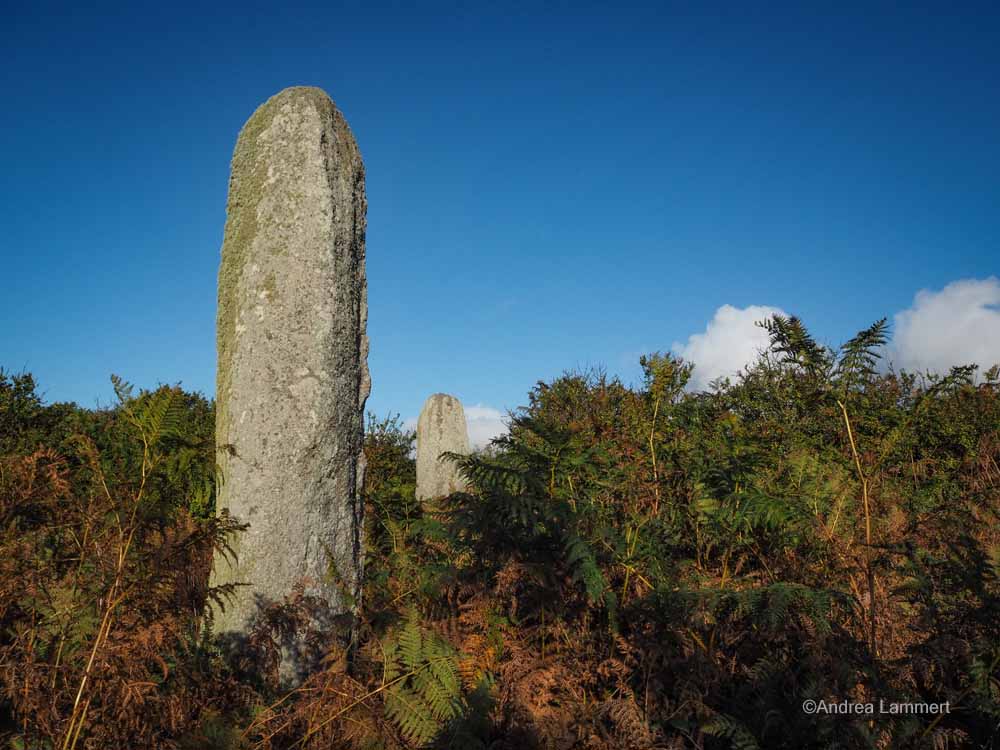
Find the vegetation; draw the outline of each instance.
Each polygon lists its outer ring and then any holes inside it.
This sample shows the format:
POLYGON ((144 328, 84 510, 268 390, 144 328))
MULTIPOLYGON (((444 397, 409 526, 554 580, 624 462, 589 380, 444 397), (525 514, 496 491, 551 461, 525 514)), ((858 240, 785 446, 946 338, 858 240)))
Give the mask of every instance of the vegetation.
POLYGON ((746 372, 701 394, 686 390, 691 367, 669 354, 643 357, 644 383, 634 389, 599 373, 572 374, 536 386, 488 453, 455 457, 472 487, 427 511, 414 500, 413 436, 395 419, 369 419, 366 440, 366 583, 360 610, 337 632, 308 634, 328 653, 324 668, 291 693, 277 679, 278 643, 289 630, 308 627, 311 601, 296 591, 264 617, 244 660, 228 663, 213 645, 204 603, 227 594, 207 586, 211 554, 223 551, 237 521, 214 514, 213 406, 173 386, 137 394, 117 380, 118 406, 96 411, 41 403, 30 375, 0 374, 0 738, 10 748, 571 748, 986 748, 1000 745, 1000 373, 961 366, 943 377, 881 372, 876 359, 887 329, 881 320, 834 352, 818 345, 795 317, 766 321, 772 347, 746 372), (806 713, 806 701, 874 703, 876 714, 806 713), (882 705, 948 702, 950 711, 925 714, 878 714, 882 705))

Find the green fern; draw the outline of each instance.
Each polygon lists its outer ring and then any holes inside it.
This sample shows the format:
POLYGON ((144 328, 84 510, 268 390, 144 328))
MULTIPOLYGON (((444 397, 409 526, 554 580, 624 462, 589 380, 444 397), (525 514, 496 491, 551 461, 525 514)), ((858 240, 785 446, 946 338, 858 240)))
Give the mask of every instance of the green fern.
POLYGON ((178 388, 161 387, 155 391, 143 393, 139 396, 135 396, 133 386, 116 375, 111 375, 112 383, 122 412, 130 424, 138 430, 148 450, 152 451, 164 438, 181 436, 185 408, 182 393, 178 388))
POLYGON ((421 626, 418 612, 410 610, 397 636, 386 648, 385 677, 387 686, 385 704, 386 715, 407 741, 417 746, 426 745, 450 723, 463 715, 464 706, 458 668, 458 654, 444 639, 421 626))
POLYGON ((700 727, 704 733, 713 736, 727 739, 734 750, 761 750, 755 738, 745 726, 733 717, 719 713, 700 727))
POLYGON ((814 375, 822 375, 830 368, 832 356, 829 350, 815 341, 800 319, 794 316, 788 317, 775 315, 770 319, 758 324, 769 333, 771 351, 781 356, 780 363, 794 366, 814 375))
POLYGON ((853 388, 868 380, 874 375, 877 362, 882 356, 877 352, 887 341, 888 322, 886 318, 882 318, 856 335, 841 347, 841 353, 837 368, 836 376, 845 395, 853 388))

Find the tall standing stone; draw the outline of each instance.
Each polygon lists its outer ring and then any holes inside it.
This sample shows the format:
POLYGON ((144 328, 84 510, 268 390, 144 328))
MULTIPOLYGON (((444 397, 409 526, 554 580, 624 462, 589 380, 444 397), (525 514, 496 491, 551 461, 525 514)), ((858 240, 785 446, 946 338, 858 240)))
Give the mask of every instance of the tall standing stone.
MULTIPOLYGON (((327 95, 319 88, 293 87, 273 96, 254 113, 241 130, 233 156, 220 272, 217 329, 217 442, 220 477, 217 505, 250 527, 233 541, 236 560, 216 555, 212 584, 239 583, 235 598, 214 615, 217 634, 244 636, 261 607, 284 598, 298 582, 333 615, 351 608, 359 597, 362 569, 363 408, 369 392, 365 258, 366 202, 364 168, 358 147, 345 119, 327 95)), ((282 672, 301 671, 300 656, 286 650, 282 672)))
POLYGON ((466 489, 466 484, 453 462, 441 459, 440 455, 445 452, 467 455, 470 451, 466 420, 463 407, 458 399, 448 394, 438 393, 429 397, 425 403, 418 419, 416 468, 417 480, 416 495, 418 500, 427 501, 466 489))

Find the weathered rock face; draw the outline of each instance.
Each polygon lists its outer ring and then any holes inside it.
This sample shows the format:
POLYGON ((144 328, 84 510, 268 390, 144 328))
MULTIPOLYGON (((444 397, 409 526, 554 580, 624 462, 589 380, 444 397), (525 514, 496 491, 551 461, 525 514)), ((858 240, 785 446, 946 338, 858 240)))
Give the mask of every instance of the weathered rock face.
POLYGON ((419 501, 430 500, 466 489, 466 484, 452 461, 438 459, 443 451, 466 455, 470 452, 466 421, 463 407, 458 399, 447 394, 437 393, 427 399, 419 416, 417 428, 417 450, 416 467, 417 479, 416 496, 419 501))
MULTIPOLYGON (((356 142, 343 116, 322 89, 299 87, 284 90, 263 104, 243 126, 234 152, 219 280, 217 403, 217 440, 220 480, 217 505, 250 526, 233 541, 236 561, 216 556, 212 584, 245 583, 224 610, 214 612, 217 634, 243 635, 261 607, 288 595, 296 583, 305 583, 305 592, 327 605, 330 616, 346 610, 358 599, 362 570, 363 409, 369 390, 365 256, 366 202, 364 168, 356 142)), ((283 672, 299 669, 298 655, 286 651, 283 672)))

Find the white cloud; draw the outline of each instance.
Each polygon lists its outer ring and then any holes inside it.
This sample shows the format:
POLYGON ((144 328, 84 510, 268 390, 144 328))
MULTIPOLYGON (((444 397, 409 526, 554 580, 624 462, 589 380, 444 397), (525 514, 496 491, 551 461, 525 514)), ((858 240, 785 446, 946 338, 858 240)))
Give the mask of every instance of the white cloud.
POLYGON ((499 410, 482 404, 477 404, 464 409, 467 421, 470 444, 473 449, 479 449, 488 445, 492 439, 508 433, 507 415, 499 410))
MULTIPOLYGON (((974 363, 984 370, 1000 362, 1000 278, 991 277, 984 279, 968 279, 952 282, 939 291, 921 290, 915 295, 912 306, 894 315, 893 335, 885 357, 898 368, 918 372, 930 371, 945 373, 953 366, 974 363)), ((768 334, 755 323, 777 314, 788 316, 781 308, 752 305, 742 309, 723 304, 715 313, 704 332, 691 335, 685 343, 674 343, 673 350, 695 366, 690 388, 705 389, 710 381, 720 376, 731 376, 756 360, 758 353, 768 346, 768 334)))
MULTIPOLYGON (((473 449, 477 450, 487 446, 493 438, 509 433, 508 419, 505 413, 495 408, 482 404, 464 407, 470 444, 473 449)), ((416 431, 418 417, 410 417, 403 422, 404 429, 416 431)))
POLYGON ((777 314, 787 316, 781 308, 753 305, 740 309, 727 304, 717 309, 714 316, 704 332, 691 335, 685 345, 675 341, 671 349, 688 361, 694 363, 695 367, 689 387, 699 391, 708 387, 709 382, 720 376, 732 376, 757 359, 759 352, 767 348, 769 341, 768 333, 756 324, 777 314))
POLYGON ((918 372, 930 371, 945 373, 954 365, 979 364, 982 372, 1000 361, 1000 278, 990 277, 985 279, 968 279, 952 282, 939 291, 921 290, 915 296, 912 306, 894 316, 894 332, 888 355, 897 368, 918 372))

